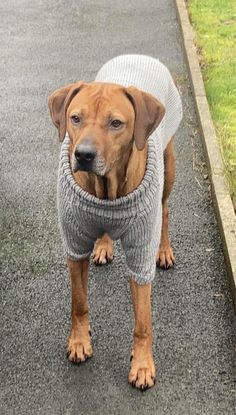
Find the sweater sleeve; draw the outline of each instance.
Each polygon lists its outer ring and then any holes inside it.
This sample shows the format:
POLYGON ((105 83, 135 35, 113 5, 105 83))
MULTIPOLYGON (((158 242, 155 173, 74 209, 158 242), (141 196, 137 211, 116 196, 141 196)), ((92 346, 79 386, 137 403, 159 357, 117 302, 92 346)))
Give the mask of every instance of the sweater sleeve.
POLYGON ((74 221, 68 216, 59 219, 59 226, 63 245, 65 253, 68 258, 76 261, 82 259, 87 258, 91 255, 94 244, 94 240, 90 239, 88 235, 84 234, 81 229, 80 229, 73 223, 74 221))
POLYGON ((94 241, 86 232, 83 219, 78 212, 74 212, 73 207, 73 203, 70 202, 70 198, 65 191, 64 198, 58 191, 58 200, 59 226, 60 232, 65 254, 66 254, 67 258, 74 260, 78 260, 89 257, 93 249, 94 241))
POLYGON ((155 278, 156 264, 156 255, 160 240, 162 218, 161 211, 161 206, 159 206, 158 215, 153 216, 153 214, 143 216, 136 221, 134 223, 131 227, 121 238, 121 243, 125 253, 127 266, 131 276, 138 284, 142 285, 150 283, 155 278))

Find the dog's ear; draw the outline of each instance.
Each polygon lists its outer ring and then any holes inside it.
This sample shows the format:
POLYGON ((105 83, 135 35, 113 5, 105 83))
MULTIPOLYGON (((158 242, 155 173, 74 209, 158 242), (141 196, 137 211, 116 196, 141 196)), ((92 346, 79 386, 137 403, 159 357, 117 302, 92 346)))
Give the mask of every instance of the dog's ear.
POLYGON ((58 130, 59 138, 60 141, 63 141, 66 133, 66 112, 70 103, 75 96, 81 89, 85 85, 83 81, 79 81, 79 82, 62 87, 58 89, 51 94, 48 99, 48 104, 50 112, 51 117, 54 124, 58 130))
POLYGON ((151 95, 136 88, 131 86, 125 89, 125 93, 131 102, 134 108, 135 113, 134 136, 135 143, 138 150, 143 150, 146 140, 159 125, 165 113, 165 109, 163 105, 155 98, 151 95))

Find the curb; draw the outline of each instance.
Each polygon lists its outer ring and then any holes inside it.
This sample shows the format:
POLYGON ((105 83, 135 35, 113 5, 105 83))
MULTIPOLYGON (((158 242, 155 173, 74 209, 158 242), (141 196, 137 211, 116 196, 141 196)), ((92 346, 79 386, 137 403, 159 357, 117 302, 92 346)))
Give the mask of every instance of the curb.
POLYGON ((213 201, 223 246, 227 272, 229 278, 232 297, 235 310, 236 312, 236 218, 229 192, 223 173, 223 163, 215 131, 210 112, 206 95, 201 71, 194 42, 194 33, 189 20, 188 12, 186 6, 185 0, 175 0, 176 7, 179 21, 182 32, 184 48, 187 62, 198 119, 201 130, 202 140, 207 158, 208 169, 211 182, 211 189, 213 201))

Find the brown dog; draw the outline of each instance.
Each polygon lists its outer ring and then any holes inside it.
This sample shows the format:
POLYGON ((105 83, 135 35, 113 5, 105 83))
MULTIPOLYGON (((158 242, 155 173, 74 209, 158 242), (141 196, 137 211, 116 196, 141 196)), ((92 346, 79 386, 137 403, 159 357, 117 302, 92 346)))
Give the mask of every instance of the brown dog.
MULTIPOLYGON (((56 90, 49 98, 49 107, 52 120, 59 132, 59 139, 63 140, 67 131, 70 141, 69 153, 74 180, 82 189, 100 199, 115 200, 130 193, 140 185, 145 174, 148 150, 147 137, 158 127, 165 113, 163 105, 153 96, 134 87, 126 87, 112 83, 93 82, 89 84, 79 82, 56 90)), ((134 338, 131 363, 131 368, 128 379, 131 384, 142 390, 152 387, 155 383, 156 375, 152 349, 151 296, 151 283, 140 285, 131 278, 130 282, 132 299, 135 316, 134 338)), ((72 325, 68 343, 68 357, 70 361, 77 363, 83 362, 93 355, 91 342, 87 295, 88 267, 89 258, 84 258, 73 260, 68 257, 67 262, 71 279, 72 295, 72 325)), ((164 150, 164 186, 162 202, 163 210, 163 215, 160 245, 156 257, 157 264, 163 268, 173 267, 175 260, 168 236, 168 211, 167 202, 173 185, 175 173, 175 161, 172 138, 164 150)), ((108 234, 104 233, 102 237, 97 240, 94 247, 93 260, 96 264, 103 264, 112 260, 113 256, 113 243, 108 234)))

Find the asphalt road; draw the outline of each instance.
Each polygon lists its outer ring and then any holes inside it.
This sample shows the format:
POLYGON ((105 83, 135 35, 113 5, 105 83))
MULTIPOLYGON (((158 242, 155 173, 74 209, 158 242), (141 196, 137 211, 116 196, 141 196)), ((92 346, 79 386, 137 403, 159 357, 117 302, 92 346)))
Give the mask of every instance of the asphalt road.
POLYGON ((222 249, 209 190, 209 184, 182 47, 180 33, 172 0, 89 1, 83 0, 56 1, 2 0, 0 4, 1 23, 0 27, 1 97, 0 125, 1 153, 1 306, 1 394, 0 413, 4 415, 70 415, 111 414, 225 415, 234 413, 235 369, 234 317, 222 249), (144 394, 127 385, 133 322, 128 280, 123 254, 117 245, 114 263, 102 268, 91 267, 91 276, 89 285, 94 357, 79 368, 66 361, 66 341, 69 329, 70 313, 70 291, 57 225, 56 200, 56 185, 59 144, 47 110, 47 95, 56 88, 79 79, 92 80, 100 66, 110 58, 122 53, 143 53, 158 57, 168 66, 177 79, 181 89, 184 109, 184 119, 176 137, 177 177, 170 205, 171 236, 177 259, 175 269, 166 272, 158 271, 153 287, 154 350, 158 369, 157 386, 144 394))

